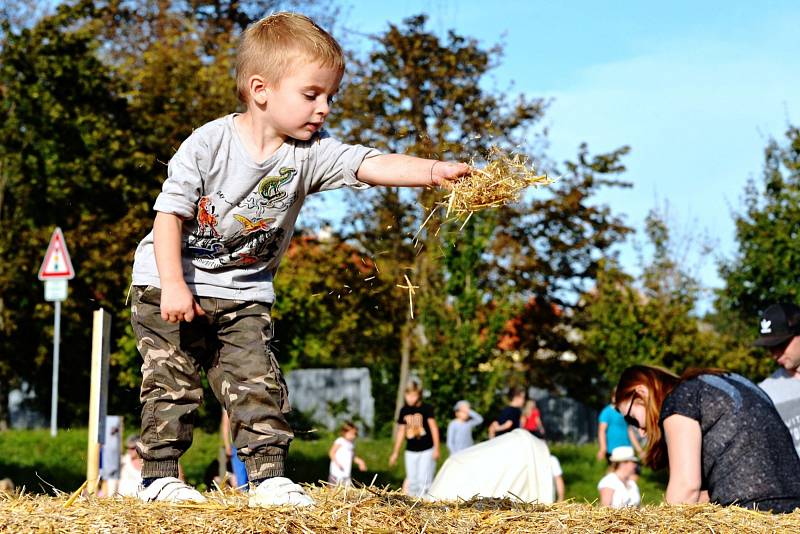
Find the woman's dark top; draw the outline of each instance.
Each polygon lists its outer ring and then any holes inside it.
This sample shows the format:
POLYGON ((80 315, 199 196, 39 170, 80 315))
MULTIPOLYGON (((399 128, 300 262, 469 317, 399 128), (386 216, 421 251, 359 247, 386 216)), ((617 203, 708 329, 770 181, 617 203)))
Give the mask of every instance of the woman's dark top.
POLYGON ((702 489, 708 490, 710 501, 724 505, 734 505, 776 512, 790 512, 800 506, 800 459, 795 451, 790 433, 766 393, 751 382, 737 374, 714 375, 705 374, 681 383, 665 398, 660 414, 660 425, 669 415, 680 414, 699 422, 702 434, 702 489))

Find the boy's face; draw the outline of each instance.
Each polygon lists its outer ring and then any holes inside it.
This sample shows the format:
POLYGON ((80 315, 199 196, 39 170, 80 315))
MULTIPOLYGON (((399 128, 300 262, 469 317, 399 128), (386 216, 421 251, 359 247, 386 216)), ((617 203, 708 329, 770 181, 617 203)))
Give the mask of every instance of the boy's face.
POLYGON ((320 63, 302 58, 294 60, 287 73, 278 84, 267 88, 267 99, 265 108, 266 118, 276 134, 284 139, 288 137, 300 140, 307 140, 322 127, 325 119, 329 113, 331 100, 338 90, 342 72, 337 69, 323 67, 320 63))
POLYGON ((469 409, 470 411, 470 405, 461 405, 456 412, 456 418, 462 421, 468 420, 470 416, 469 409))

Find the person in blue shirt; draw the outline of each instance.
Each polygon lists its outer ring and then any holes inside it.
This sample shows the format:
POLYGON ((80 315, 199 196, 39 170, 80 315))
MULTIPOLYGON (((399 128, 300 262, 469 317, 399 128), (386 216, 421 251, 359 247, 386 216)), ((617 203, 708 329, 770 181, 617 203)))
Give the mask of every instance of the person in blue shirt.
POLYGON ((633 428, 625 422, 623 415, 617 411, 614 405, 615 400, 616 388, 613 388, 611 395, 611 403, 606 406, 600 413, 598 419, 598 440, 599 448, 597 454, 598 461, 604 460, 609 461, 611 451, 618 447, 634 447, 638 456, 642 454, 642 448, 634 432, 633 428))

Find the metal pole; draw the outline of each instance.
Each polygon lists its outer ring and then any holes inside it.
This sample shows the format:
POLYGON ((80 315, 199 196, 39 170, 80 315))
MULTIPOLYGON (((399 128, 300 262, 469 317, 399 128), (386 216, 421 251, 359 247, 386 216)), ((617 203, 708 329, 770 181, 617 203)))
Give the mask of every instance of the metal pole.
POLYGON ((56 437, 57 433, 57 420, 58 398, 59 366, 60 332, 60 310, 61 302, 56 299, 55 303, 54 328, 53 349, 54 358, 53 359, 52 384, 51 413, 51 418, 50 431, 51 437, 56 437))

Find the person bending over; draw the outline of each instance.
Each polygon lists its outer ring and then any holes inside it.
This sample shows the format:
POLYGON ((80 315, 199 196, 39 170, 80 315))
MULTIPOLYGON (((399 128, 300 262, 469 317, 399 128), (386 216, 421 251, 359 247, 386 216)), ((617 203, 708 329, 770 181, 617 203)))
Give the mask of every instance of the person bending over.
POLYGON ((692 369, 679 376, 660 368, 638 365, 626 368, 617 384, 616 407, 630 425, 643 429, 648 437, 644 460, 654 470, 669 466, 669 479, 665 500, 670 504, 710 502, 785 513, 800 507, 800 463, 789 432, 766 393, 742 376, 719 369, 692 369))

